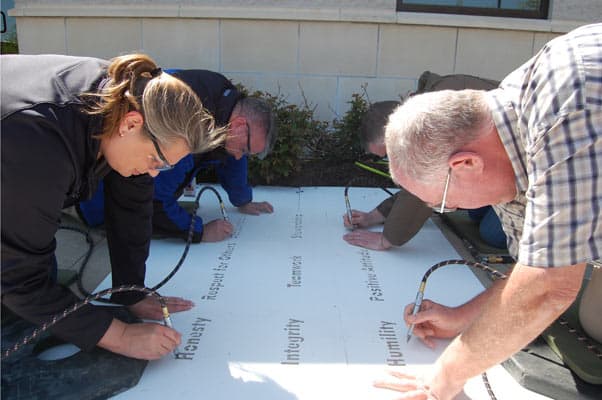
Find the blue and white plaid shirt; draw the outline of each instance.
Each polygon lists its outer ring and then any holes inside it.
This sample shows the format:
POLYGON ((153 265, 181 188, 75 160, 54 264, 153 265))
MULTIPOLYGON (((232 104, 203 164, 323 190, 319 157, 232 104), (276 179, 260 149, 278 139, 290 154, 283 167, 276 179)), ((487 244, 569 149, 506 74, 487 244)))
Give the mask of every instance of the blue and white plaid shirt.
POLYGON ((497 130, 513 165, 518 193, 513 202, 494 206, 507 233, 510 253, 523 265, 546 267, 566 266, 602 258, 602 222, 600 215, 602 192, 602 23, 582 27, 551 41, 534 57, 505 78, 498 89, 488 92, 488 100, 497 130))

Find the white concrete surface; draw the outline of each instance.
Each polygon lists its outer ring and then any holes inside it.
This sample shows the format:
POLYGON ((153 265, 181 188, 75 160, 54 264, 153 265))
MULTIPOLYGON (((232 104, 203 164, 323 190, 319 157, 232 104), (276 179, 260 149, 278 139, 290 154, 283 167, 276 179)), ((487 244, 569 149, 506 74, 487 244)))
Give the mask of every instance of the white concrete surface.
MULTIPOLYGON (((228 212, 236 230, 234 236, 224 242, 193 245, 182 268, 160 292, 164 295, 179 295, 193 300, 197 305, 191 311, 172 315, 174 325, 183 335, 179 356, 168 356, 149 364, 137 386, 119 395, 116 399, 210 398, 214 400, 240 398, 268 400, 297 399, 394 399, 394 393, 374 388, 371 382, 384 376, 386 370, 406 368, 416 371, 429 367, 446 346, 447 341, 441 341, 435 350, 428 349, 417 340, 405 341, 406 328, 401 320, 402 306, 413 301, 423 273, 436 262, 459 256, 430 220, 412 241, 393 251, 379 252, 353 247, 343 241, 342 215, 345 211, 343 188, 291 188, 259 187, 253 197, 271 202, 276 210, 272 215, 253 216, 241 215, 229 207, 228 212)), ((462 303, 483 289, 472 272, 462 266, 448 266, 434 273, 427 284, 425 296, 449 305, 462 303)), ((159 240, 152 243, 146 284, 151 287, 168 273, 179 258, 184 246, 181 240, 159 240)), ((544 398, 523 389, 498 365, 490 371, 491 384, 499 398, 539 399, 544 398)), ((349 194, 352 208, 369 209, 388 195, 379 189, 350 188, 349 194)), ((212 193, 207 191, 201 200, 200 214, 207 219, 220 218, 219 206, 212 193)), ((460 399, 485 399, 487 393, 478 377, 468 383, 460 399)), ((108 278, 100 287, 110 285, 108 278)))

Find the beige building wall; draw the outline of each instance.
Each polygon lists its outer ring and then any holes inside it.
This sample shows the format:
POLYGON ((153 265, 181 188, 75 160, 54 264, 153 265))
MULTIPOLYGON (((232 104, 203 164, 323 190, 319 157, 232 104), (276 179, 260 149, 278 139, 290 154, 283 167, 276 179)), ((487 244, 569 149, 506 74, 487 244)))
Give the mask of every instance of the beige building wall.
POLYGON ((331 120, 347 111, 352 93, 365 93, 371 101, 397 99, 415 89, 419 75, 426 69, 441 74, 462 73, 500 79, 533 55, 550 39, 583 24, 602 20, 601 0, 552 0, 549 20, 538 20, 395 12, 395 0, 325 0, 312 2, 297 0, 257 0, 252 2, 240 0, 128 0, 16 0, 11 15, 16 16, 20 52, 26 54, 55 53, 109 58, 119 54, 140 51, 150 54, 163 68, 199 68, 217 71, 252 90, 261 90, 285 96, 289 102, 300 104, 307 102, 316 109, 316 118, 331 120))

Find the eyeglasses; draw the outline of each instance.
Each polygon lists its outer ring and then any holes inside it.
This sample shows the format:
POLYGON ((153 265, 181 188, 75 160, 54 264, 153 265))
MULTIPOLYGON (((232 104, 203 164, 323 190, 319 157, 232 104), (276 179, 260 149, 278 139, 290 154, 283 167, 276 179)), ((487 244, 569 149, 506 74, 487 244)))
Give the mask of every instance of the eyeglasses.
POLYGON ((155 162, 156 162, 156 166, 153 167, 153 169, 160 172, 169 170, 175 167, 169 163, 166 158, 162 152, 156 139, 151 133, 150 135, 151 140, 155 148, 158 157, 151 155, 155 162))
MULTIPOLYGON (((250 127, 248 123, 249 122, 245 122, 247 130, 247 137, 246 146, 243 148, 234 147, 230 147, 226 146, 225 148, 233 152, 240 152, 242 156, 247 155, 251 155, 251 143, 250 127)), ((241 136, 237 134, 235 137, 239 137, 241 136)))
POLYGON ((448 189, 451 175, 451 168, 449 168, 444 189, 442 200, 440 205, 434 206, 432 207, 434 211, 440 213, 444 213, 456 211, 456 208, 446 208, 445 206, 448 189))

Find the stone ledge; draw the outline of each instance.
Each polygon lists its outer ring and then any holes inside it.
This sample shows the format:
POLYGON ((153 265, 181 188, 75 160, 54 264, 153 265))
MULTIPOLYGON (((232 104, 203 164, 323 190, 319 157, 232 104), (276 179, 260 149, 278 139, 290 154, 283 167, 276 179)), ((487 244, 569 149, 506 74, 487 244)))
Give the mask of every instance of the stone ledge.
POLYGON ((152 4, 144 6, 139 5, 89 5, 73 6, 44 4, 40 5, 29 5, 17 6, 9 11, 9 16, 20 17, 96 17, 180 18, 242 19, 267 20, 284 20, 313 21, 383 23, 410 25, 424 25, 466 28, 509 30, 560 33, 564 33, 587 23, 583 21, 545 20, 443 14, 404 12, 396 12, 392 10, 348 8, 320 8, 274 7, 216 6, 204 6, 175 4, 171 5, 152 4))

